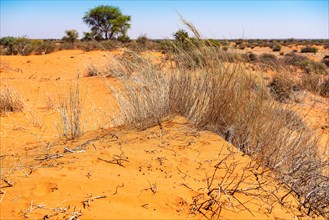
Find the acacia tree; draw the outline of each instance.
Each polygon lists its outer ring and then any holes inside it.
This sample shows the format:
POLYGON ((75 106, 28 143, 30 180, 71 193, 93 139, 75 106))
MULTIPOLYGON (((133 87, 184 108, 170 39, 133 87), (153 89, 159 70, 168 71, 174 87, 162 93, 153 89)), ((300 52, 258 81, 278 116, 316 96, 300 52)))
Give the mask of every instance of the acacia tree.
POLYGON ((105 39, 110 39, 116 36, 126 36, 127 31, 130 27, 130 23, 131 17, 129 16, 123 15, 118 7, 108 6, 104 5, 100 5, 88 11, 83 18, 83 20, 87 25, 91 27, 91 31, 101 36, 105 39))

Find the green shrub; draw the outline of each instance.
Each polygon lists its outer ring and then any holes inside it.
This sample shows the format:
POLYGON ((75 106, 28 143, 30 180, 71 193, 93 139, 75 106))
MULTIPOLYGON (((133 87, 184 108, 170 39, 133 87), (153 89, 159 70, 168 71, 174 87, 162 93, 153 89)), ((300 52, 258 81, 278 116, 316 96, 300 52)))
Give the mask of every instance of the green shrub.
POLYGON ((18 53, 24 56, 30 55, 33 51, 33 49, 31 45, 31 40, 26 37, 19 37, 17 38, 16 39, 16 46, 18 53))
POLYGON ((307 73, 325 74, 328 74, 327 68, 325 64, 320 62, 318 62, 311 60, 305 60, 307 61, 300 62, 298 65, 304 69, 307 73))
POLYGON ((275 44, 272 48, 273 53, 274 52, 279 51, 281 51, 282 47, 281 45, 277 44, 275 44))
POLYGON ((307 46, 302 48, 301 49, 301 53, 314 53, 315 54, 318 50, 318 48, 314 47, 307 46))
POLYGON ((15 49, 16 42, 16 38, 15 37, 7 36, 9 37, 4 37, 0 39, 0 45, 4 47, 7 51, 6 50, 7 54, 8 55, 16 55, 17 53, 17 51, 15 49))
POLYGON ((306 73, 327 74, 328 74, 328 71, 325 64, 323 63, 312 60, 304 56, 298 55, 294 53, 288 53, 290 54, 286 54, 282 59, 281 57, 280 62, 284 65, 291 65, 299 67, 305 70, 306 73))
POLYGON ((0 45, 6 50, 6 54, 9 55, 16 55, 18 54, 26 56, 26 55, 35 54, 39 55, 40 54, 46 54, 51 52, 55 50, 55 45, 52 41, 48 40, 39 40, 35 39, 33 40, 29 39, 26 37, 5 37, 0 39, 0 45))
POLYGON ((72 44, 74 44, 74 42, 78 39, 79 35, 77 31, 77 30, 72 29, 70 30, 66 30, 65 33, 66 35, 61 39, 72 44))
POLYGON ((71 50, 75 49, 75 47, 72 43, 66 42, 62 43, 61 43, 59 47, 59 50, 71 50))
POLYGON ((48 40, 31 40, 30 44, 31 44, 32 49, 32 53, 36 54, 34 55, 47 54, 53 52, 55 50, 56 46, 54 43, 48 40))
POLYGON ((131 41, 132 40, 128 37, 130 36, 124 35, 120 35, 122 36, 118 36, 117 39, 119 42, 126 43, 131 41))

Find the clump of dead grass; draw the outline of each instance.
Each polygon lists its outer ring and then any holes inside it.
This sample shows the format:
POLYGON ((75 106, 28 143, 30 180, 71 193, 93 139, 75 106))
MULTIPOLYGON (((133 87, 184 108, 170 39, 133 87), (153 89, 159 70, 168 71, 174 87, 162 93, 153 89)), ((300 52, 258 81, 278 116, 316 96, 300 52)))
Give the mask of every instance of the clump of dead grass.
POLYGON ((2 114, 8 112, 17 112, 22 111, 24 107, 24 103, 22 98, 20 94, 13 88, 7 87, 6 86, 0 90, 0 114, 2 114))
MULTIPOLYGON (((312 129, 306 129, 302 119, 293 113, 283 108, 282 104, 275 102, 271 96, 271 91, 267 88, 266 83, 248 73, 243 63, 225 63, 214 48, 208 47, 200 40, 196 46, 192 44, 188 50, 174 43, 175 52, 174 57, 179 57, 178 61, 174 59, 166 60, 175 67, 163 71, 152 63, 135 54, 135 59, 129 59, 119 62, 117 70, 117 78, 121 81, 123 88, 110 87, 115 96, 121 110, 122 118, 126 125, 143 128, 156 124, 161 125, 162 119, 175 115, 181 115, 189 119, 199 128, 205 130, 210 130, 224 137, 228 130, 232 131, 231 142, 240 150, 254 159, 260 164, 274 170, 282 181, 290 187, 291 191, 296 193, 301 202, 301 207, 307 208, 309 213, 328 215, 329 195, 329 177, 323 174, 324 168, 329 166, 327 158, 321 158, 317 153, 318 139, 312 129)), ((279 92, 280 99, 288 98, 293 87, 293 83, 288 82, 288 88, 283 93, 279 92)), ((185 24, 193 31, 197 40, 202 38, 193 25, 184 20, 185 24)))
POLYGON ((59 129, 60 130, 61 130, 62 135, 68 139, 73 139, 78 137, 82 135, 83 133, 82 123, 81 119, 82 109, 82 101, 80 95, 79 80, 79 78, 75 89, 72 87, 70 88, 69 97, 62 97, 59 102, 58 106, 58 110, 61 120, 61 125, 59 129))

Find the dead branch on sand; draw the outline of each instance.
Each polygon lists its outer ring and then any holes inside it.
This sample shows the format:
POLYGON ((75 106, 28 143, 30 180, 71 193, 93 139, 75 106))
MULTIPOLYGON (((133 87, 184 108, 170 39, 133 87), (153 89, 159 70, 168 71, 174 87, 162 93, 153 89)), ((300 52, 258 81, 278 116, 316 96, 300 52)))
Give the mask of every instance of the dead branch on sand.
POLYGON ((96 199, 106 198, 106 196, 104 195, 100 196, 97 196, 91 197, 87 199, 82 201, 83 207, 86 208, 86 206, 90 207, 90 202, 95 200, 96 199))

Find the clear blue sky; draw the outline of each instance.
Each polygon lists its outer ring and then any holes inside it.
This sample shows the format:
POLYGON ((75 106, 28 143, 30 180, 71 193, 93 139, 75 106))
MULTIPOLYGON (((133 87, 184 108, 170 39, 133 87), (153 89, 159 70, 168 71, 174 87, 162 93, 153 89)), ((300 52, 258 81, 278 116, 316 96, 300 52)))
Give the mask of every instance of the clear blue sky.
POLYGON ((215 38, 300 38, 329 38, 329 0, 287 0, 229 1, 217 0, 207 1, 197 0, 189 1, 169 0, 157 1, 120 0, 112 1, 78 0, 65 1, 61 0, 50 0, 46 1, 38 0, 1 0, 1 32, 0 36, 21 36, 25 35, 31 38, 62 38, 66 29, 76 29, 81 34, 90 30, 82 21, 85 12, 94 7, 102 4, 116 6, 120 8, 123 13, 132 17, 132 26, 128 33, 131 38, 135 38, 144 33, 150 38, 171 38, 173 33, 180 28, 185 28, 179 20, 179 13, 197 27, 204 37, 215 38))

